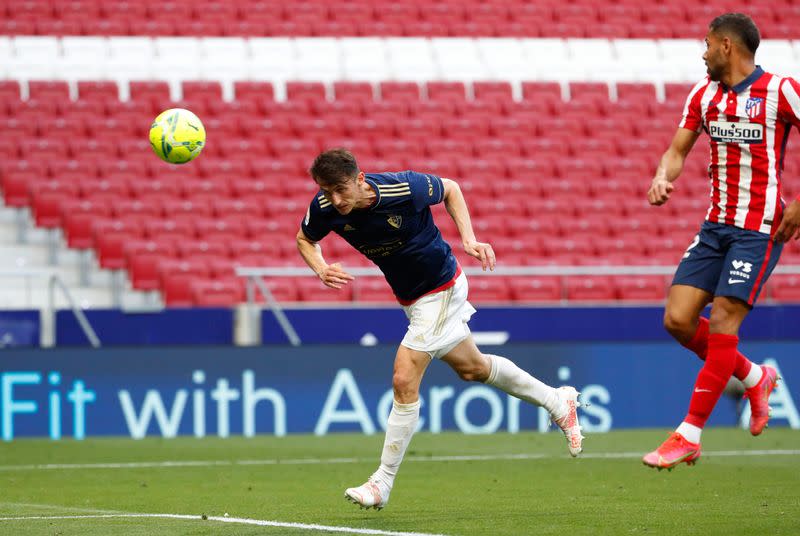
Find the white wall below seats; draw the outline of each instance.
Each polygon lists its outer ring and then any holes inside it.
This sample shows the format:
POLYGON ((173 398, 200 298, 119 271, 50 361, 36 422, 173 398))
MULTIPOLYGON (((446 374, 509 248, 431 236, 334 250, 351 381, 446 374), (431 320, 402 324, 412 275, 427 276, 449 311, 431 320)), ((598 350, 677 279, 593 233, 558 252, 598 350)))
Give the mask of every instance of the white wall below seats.
MULTIPOLYGON (((124 86, 130 80, 158 79, 170 82, 175 100, 180 98, 180 82, 184 80, 218 80, 222 82, 226 99, 233 97, 232 84, 233 80, 268 80, 274 82, 278 99, 285 95, 283 84, 288 80, 333 82, 339 80, 371 81, 396 80, 422 81, 437 80, 508 80, 517 85, 522 80, 547 81, 651 82, 659 85, 669 82, 696 82, 705 75, 702 59, 703 45, 701 40, 444 38, 224 38, 70 37, 24 37, 0 37, 0 78, 21 80, 116 80, 124 86)), ((756 59, 768 71, 800 77, 800 41, 764 40, 756 59)), ((127 96, 127 88, 122 87, 121 96, 127 96)))

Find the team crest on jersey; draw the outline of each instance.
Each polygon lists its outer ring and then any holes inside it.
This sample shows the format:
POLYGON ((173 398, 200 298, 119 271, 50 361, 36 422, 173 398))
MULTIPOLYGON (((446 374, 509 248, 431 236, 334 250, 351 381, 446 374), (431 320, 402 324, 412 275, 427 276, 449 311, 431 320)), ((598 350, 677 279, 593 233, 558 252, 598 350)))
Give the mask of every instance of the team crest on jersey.
POLYGON ((748 116, 752 119, 757 118, 761 113, 764 101, 764 98, 756 97, 749 97, 745 105, 745 110, 748 116))
POLYGON ((402 216, 396 215, 390 215, 387 219, 388 224, 393 227, 393 228, 398 229, 401 227, 402 223, 402 216))

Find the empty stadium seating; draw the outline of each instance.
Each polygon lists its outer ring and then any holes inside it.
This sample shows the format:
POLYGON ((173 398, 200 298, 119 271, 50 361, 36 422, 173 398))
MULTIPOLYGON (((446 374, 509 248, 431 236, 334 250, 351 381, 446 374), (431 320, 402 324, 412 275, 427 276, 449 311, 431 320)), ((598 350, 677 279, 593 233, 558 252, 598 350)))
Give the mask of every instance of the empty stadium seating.
MULTIPOLYGON (((638 132, 628 115, 601 112, 615 105, 605 84, 571 84, 572 101, 562 101, 552 86, 527 84, 521 101, 512 100, 507 83, 352 84, 288 83, 286 101, 273 101, 269 84, 237 85, 237 101, 224 102, 218 83, 186 82, 183 87, 184 99, 203 107, 205 124, 220 124, 220 129, 210 129, 209 146, 197 161, 184 166, 169 166, 156 159, 145 142, 132 146, 129 139, 144 139, 152 115, 172 104, 168 87, 161 82, 132 82, 129 103, 118 102, 114 84, 84 83, 73 101, 62 83, 31 83, 29 100, 21 100, 14 83, 4 83, 0 124, 6 157, 2 164, 2 188, 6 205, 31 207, 37 226, 62 228, 69 247, 94 250, 101 268, 128 270, 133 289, 162 292, 168 305, 216 304, 243 297, 243 281, 232 276, 235 263, 280 266, 300 266, 293 242, 299 220, 317 188, 304 172, 317 150, 335 145, 352 146, 365 170, 419 168, 459 178, 473 212, 477 234, 493 242, 500 264, 675 264, 706 210, 703 151, 695 152, 679 185, 687 192, 663 208, 648 208, 642 200, 653 165, 669 139, 678 110, 673 102, 658 103, 653 86, 616 84, 617 95, 649 117, 665 118, 656 132, 638 132), (593 101, 599 116, 582 122, 582 99, 593 101)), ((533 301, 661 300, 668 282, 664 277, 597 278, 472 278, 471 295, 474 302, 533 301)), ((386 283, 367 278, 343 292, 325 292, 314 279, 300 279, 291 293, 282 279, 272 283, 282 298, 312 301, 391 301, 386 283)), ((367 264, 350 247, 334 238, 326 240, 326 252, 352 266, 367 264)), ((456 230, 440 205, 433 209, 447 239, 458 245, 456 230)), ((795 297, 797 281, 778 279, 773 295, 795 297)), ((459 255, 463 263, 474 266, 473 260, 459 255)))
MULTIPOLYGON (((655 163, 671 137, 691 82, 703 76, 702 41, 708 21, 726 7, 717 0, 692 8, 675 0, 648 6, 631 0, 593 2, 441 0, 392 3, 354 0, 345 3, 211 2, 123 2, 29 0, 0 4, 0 186, 6 206, 29 207, 37 227, 60 230, 69 248, 94 252, 99 268, 126 271, 132 289, 160 293, 168 306, 233 304, 244 299, 244 281, 233 276, 235 265, 303 266, 293 246, 298 223, 317 188, 305 172, 313 156, 322 149, 343 145, 354 151, 366 172, 414 168, 458 179, 473 213, 478 237, 493 242, 501 266, 675 265, 707 210, 706 154, 694 150, 672 201, 662 208, 650 208, 643 199, 655 163), (168 166, 152 155, 146 137, 152 117, 164 109, 178 106, 192 109, 202 118, 210 137, 201 158, 185 166, 168 166)), ((669 280, 663 276, 597 277, 473 277, 470 296, 474 302, 655 301, 662 300, 669 280)), ((800 56, 797 33, 800 11, 792 2, 747 7, 762 29, 765 68, 794 73, 800 56)), ((368 276, 340 292, 327 291, 313 278, 271 279, 268 284, 278 299, 303 302, 393 301, 385 281, 368 276)), ((351 267, 371 264, 338 237, 324 241, 325 253, 351 267)), ((441 206, 436 206, 435 219, 465 266, 477 263, 459 252, 456 228, 441 206)), ((767 297, 797 300, 797 278, 783 276, 766 290, 767 297)), ((789 154, 787 177, 800 170, 789 154)), ((797 186, 786 183, 788 197, 797 186)))
MULTIPOLYGON (((703 33, 709 20, 730 7, 727 3, 717 0, 699 6, 673 0, 652 4, 629 1, 603 1, 573 0, 568 2, 515 0, 508 2, 497 2, 437 0, 430 2, 415 0, 397 3, 356 0, 343 3, 331 3, 320 0, 298 3, 263 2, 252 0, 241 2, 200 1, 188 6, 177 2, 157 2, 153 0, 125 3, 121 6, 93 0, 74 2, 58 2, 51 0, 27 0, 23 2, 7 2, 0 6, 0 33, 10 35, 135 35, 278 36, 326 36, 335 37, 368 36, 476 37, 493 36, 527 37, 668 38, 696 37, 703 33)), ((797 25, 800 20, 800 8, 793 2, 778 1, 746 6, 767 38, 784 38, 797 35, 797 25)))

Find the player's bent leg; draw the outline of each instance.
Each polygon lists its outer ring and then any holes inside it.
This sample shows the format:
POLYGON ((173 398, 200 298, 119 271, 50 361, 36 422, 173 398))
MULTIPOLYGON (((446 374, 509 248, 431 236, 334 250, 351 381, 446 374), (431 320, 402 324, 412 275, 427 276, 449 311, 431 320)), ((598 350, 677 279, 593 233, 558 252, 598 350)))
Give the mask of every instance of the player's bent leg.
POLYGON ((398 349, 395 361, 393 378, 394 400, 388 419, 380 466, 361 486, 345 489, 345 499, 364 508, 382 509, 388 502, 397 472, 419 421, 420 402, 419 397, 419 386, 425 371, 431 359, 428 353, 410 349, 401 345, 398 349))
POLYGON ((556 389, 545 384, 517 366, 510 360, 501 356, 481 353, 470 335, 441 358, 459 374, 462 379, 473 381, 480 381, 494 386, 515 397, 545 408, 550 414, 553 421, 560 427, 566 438, 570 454, 575 457, 581 452, 583 438, 576 410, 580 405, 578 398, 579 393, 572 387, 563 387, 556 389))
POLYGON ((698 320, 702 311, 713 299, 713 295, 705 290, 691 286, 678 284, 670 287, 664 314, 664 327, 679 343, 698 354, 701 358, 705 359, 705 347, 707 343, 701 335, 695 344, 691 344, 698 331, 698 320))
MULTIPOLYGON (((710 321, 700 315, 705 306, 713 300, 713 295, 704 290, 685 285, 673 285, 670 290, 665 310, 664 321, 665 328, 681 345, 695 353, 702 360, 706 359, 710 329, 710 321)), ((738 351, 736 358, 736 364, 734 370, 734 376, 745 384, 746 389, 752 387, 761 380, 761 368, 753 367, 753 363, 738 351)))

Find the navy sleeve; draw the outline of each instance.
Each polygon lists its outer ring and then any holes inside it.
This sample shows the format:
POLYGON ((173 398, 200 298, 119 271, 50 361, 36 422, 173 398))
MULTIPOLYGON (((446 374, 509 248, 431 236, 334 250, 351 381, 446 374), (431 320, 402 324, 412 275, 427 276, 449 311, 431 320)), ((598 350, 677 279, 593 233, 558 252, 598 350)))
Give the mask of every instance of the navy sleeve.
POLYGON ((331 230, 327 219, 320 208, 318 200, 315 198, 311 203, 301 224, 301 228, 306 237, 315 242, 319 241, 327 235, 331 230))
POLYGON ((442 180, 437 176, 429 174, 424 174, 413 171, 404 172, 409 184, 413 203, 416 210, 420 211, 428 206, 437 204, 442 202, 444 198, 444 186, 442 180))

